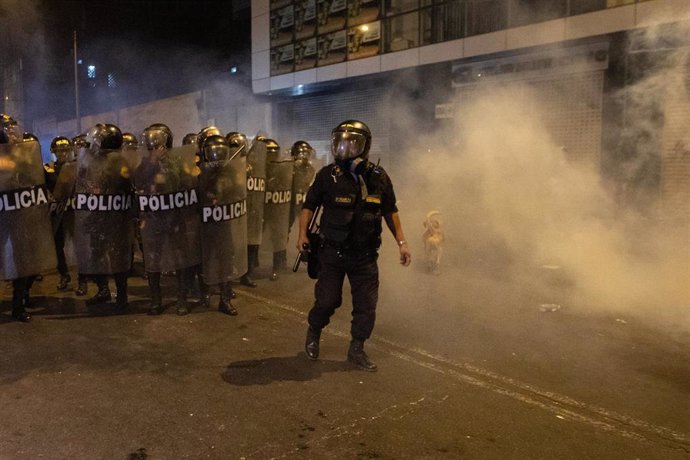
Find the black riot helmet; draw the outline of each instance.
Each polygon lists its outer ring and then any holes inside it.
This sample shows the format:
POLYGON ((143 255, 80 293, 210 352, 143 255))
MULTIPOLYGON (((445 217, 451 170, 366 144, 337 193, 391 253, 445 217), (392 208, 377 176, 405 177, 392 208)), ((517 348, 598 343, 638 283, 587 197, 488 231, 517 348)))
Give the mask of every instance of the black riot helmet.
POLYGON ((203 161, 208 162, 221 162, 227 160, 230 156, 230 146, 227 140, 222 135, 211 135, 205 139, 201 151, 203 161))
POLYGON ((133 150, 137 149, 138 145, 138 141, 135 135, 134 134, 129 132, 126 132, 122 134, 123 141, 122 148, 128 150, 133 150))
POLYGON ((89 149, 93 154, 102 152, 100 151, 116 150, 121 148, 123 141, 122 134, 119 128, 112 124, 97 124, 88 131, 86 135, 86 140, 89 149))
POLYGON ((6 114, 0 114, 0 128, 2 132, 0 135, 2 137, 2 141, 0 143, 17 143, 22 142, 23 138, 17 122, 10 116, 6 114))
POLYGON ((105 134, 103 140, 102 138, 101 147, 102 149, 113 150, 117 150, 122 148, 123 140, 122 132, 116 125, 110 124, 105 124, 105 134))
POLYGON ((262 141, 266 146, 266 155, 267 161, 278 161, 281 155, 280 148, 279 144, 275 140, 268 138, 263 138, 262 141))
POLYGON ((172 148, 168 146, 170 137, 165 129, 158 128, 152 125, 144 130, 141 137, 141 141, 142 145, 149 151, 154 150, 161 148, 172 148))
POLYGON ((226 135, 226 139, 230 145, 232 153, 231 156, 235 154, 239 149, 243 149, 240 153, 241 156, 247 156, 249 147, 247 137, 243 133, 235 132, 231 132, 226 135))
POLYGON ((296 160, 308 160, 312 159, 315 155, 315 151, 311 145, 307 141, 299 140, 292 145, 290 152, 291 156, 296 160))
POLYGON ((39 139, 38 138, 35 134, 27 132, 25 132, 22 137, 24 142, 28 142, 32 141, 40 143, 39 139))
POLYGON ((209 126, 204 128, 198 133, 197 138, 197 144, 200 151, 201 151, 207 138, 211 136, 222 136, 221 131, 217 127, 213 126, 209 126))
POLYGON ((187 133, 182 140, 182 145, 194 145, 198 147, 198 135, 195 133, 187 133))
POLYGON ((168 149, 172 148, 173 144, 173 134, 170 128, 166 125, 162 123, 155 123, 151 125, 146 129, 157 129, 163 131, 167 136, 167 140, 165 145, 168 149))
POLYGON ((72 143, 75 149, 77 149, 88 146, 87 145, 86 134, 80 134, 72 138, 72 143))
POLYGON ((367 158, 371 144, 371 132, 367 125, 362 122, 355 120, 348 120, 341 123, 332 130, 331 141, 331 151, 335 159, 340 161, 349 160, 359 157, 367 158))
POLYGON ((74 149, 71 141, 67 137, 61 136, 56 136, 51 142, 50 148, 50 152, 54 155, 58 163, 63 163, 74 160, 74 149))

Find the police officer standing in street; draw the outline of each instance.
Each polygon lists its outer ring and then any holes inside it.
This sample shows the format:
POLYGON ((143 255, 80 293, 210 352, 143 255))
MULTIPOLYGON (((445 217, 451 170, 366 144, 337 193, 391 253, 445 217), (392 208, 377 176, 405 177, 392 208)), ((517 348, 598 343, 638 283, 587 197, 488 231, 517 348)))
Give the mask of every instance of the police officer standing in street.
POLYGON ((363 122, 348 119, 332 130, 331 147, 335 162, 321 169, 309 190, 300 215, 300 229, 296 247, 301 251, 309 244, 307 228, 315 210, 321 205, 323 209, 320 224, 319 273, 315 288, 315 303, 308 316, 308 326, 305 350, 309 359, 316 360, 319 355, 319 343, 321 331, 330 322, 330 318, 342 302, 342 287, 346 274, 351 286, 353 306, 351 328, 351 341, 347 358, 354 366, 367 371, 374 371, 378 368, 368 357, 364 350, 364 343, 370 336, 374 327, 379 283, 377 259, 381 241, 382 217, 393 235, 399 248, 400 262, 403 266, 410 266, 411 255, 406 243, 396 204, 396 199, 391 180, 382 168, 368 161, 368 154, 371 144, 371 132, 363 122))

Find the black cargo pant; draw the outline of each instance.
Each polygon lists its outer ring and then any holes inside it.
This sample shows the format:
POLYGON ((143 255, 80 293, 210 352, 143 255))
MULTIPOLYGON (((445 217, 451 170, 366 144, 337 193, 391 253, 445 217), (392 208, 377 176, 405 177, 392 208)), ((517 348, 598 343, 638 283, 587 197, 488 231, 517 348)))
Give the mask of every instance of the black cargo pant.
POLYGON ((365 340, 370 337, 375 323, 379 281, 377 261, 378 255, 375 249, 358 250, 354 249, 342 249, 329 244, 324 244, 319 253, 320 272, 315 287, 315 303, 308 316, 309 325, 314 329, 321 329, 330 323, 330 318, 338 307, 342 304, 342 291, 344 279, 346 274, 350 283, 353 307, 352 311, 351 334, 354 339, 365 340))

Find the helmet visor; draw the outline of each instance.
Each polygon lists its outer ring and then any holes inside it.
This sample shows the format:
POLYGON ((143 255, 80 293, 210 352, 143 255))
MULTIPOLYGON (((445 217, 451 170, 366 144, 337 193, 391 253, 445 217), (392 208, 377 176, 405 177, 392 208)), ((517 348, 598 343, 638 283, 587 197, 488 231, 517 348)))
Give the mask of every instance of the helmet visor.
POLYGON ((229 158, 230 150, 226 145, 209 146, 207 145, 204 150, 206 161, 211 162, 225 161, 229 158))
POLYGON ((366 145, 366 137, 360 133, 344 131, 338 131, 332 134, 331 145, 331 152, 336 159, 344 160, 356 158, 363 153, 366 145))
POLYGON ((74 160, 74 149, 70 146, 61 146, 55 149, 55 156, 57 161, 61 163, 70 162, 74 160))

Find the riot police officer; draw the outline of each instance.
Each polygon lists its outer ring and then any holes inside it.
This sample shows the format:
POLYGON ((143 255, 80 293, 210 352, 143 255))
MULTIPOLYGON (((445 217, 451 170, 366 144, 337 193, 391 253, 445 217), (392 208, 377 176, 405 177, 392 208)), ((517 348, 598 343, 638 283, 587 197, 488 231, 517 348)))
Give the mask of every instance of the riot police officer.
POLYGON ((277 142, 272 139, 265 139, 266 151, 266 189, 263 225, 263 241, 273 252, 272 274, 269 279, 273 281, 278 280, 278 273, 287 269, 287 255, 286 250, 289 228, 289 219, 291 204, 293 169, 294 162, 291 156, 283 155, 277 142))
MULTIPOLYGON (((86 148, 88 144, 86 140, 86 134, 80 134, 74 137, 73 137, 71 141, 73 146, 75 158, 78 157, 82 149, 86 148)), ((78 275, 78 282, 77 287, 75 290, 75 295, 79 296, 83 296, 87 294, 88 290, 88 277, 84 274, 80 272, 78 275)))
POLYGON ((237 311, 231 302, 232 296, 231 280, 241 274, 246 272, 247 216, 246 183, 246 157, 240 154, 235 155, 227 140, 221 135, 211 135, 204 140, 201 150, 201 173, 199 177, 199 190, 201 210, 201 238, 203 282, 208 286, 218 286, 220 293, 219 311, 229 315, 237 315, 237 311))
POLYGON ((292 193, 289 222, 289 231, 291 230, 300 211, 306 197, 306 194, 314 178, 316 172, 314 167, 312 161, 316 153, 312 146, 307 141, 299 140, 294 143, 290 149, 290 153, 294 163, 293 168, 292 193))
POLYGON ((98 124, 87 132, 88 147, 81 152, 78 159, 78 167, 75 191, 75 249, 80 272, 91 276, 96 282, 99 291, 87 302, 92 305, 110 301, 111 295, 108 283, 108 275, 113 275, 117 290, 116 306, 120 312, 128 307, 127 286, 127 275, 131 267, 131 233, 132 186, 130 176, 130 166, 121 153, 122 141, 122 133, 117 126, 110 124, 98 124))
POLYGON ((164 124, 155 124, 145 129, 142 135, 142 142, 148 153, 142 160, 134 175, 134 183, 136 191, 144 259, 151 297, 150 315, 157 315, 163 312, 162 293, 160 284, 162 272, 176 272, 177 280, 177 315, 184 315, 188 313, 187 297, 191 279, 190 270, 200 264, 200 229, 198 217, 197 177, 194 160, 195 149, 187 147, 172 148, 172 131, 164 124))
POLYGON ((364 350, 364 341, 370 337, 374 326, 379 283, 377 261, 382 229, 381 222, 383 218, 398 244, 401 265, 408 266, 412 259, 406 243, 396 204, 396 199, 391 180, 382 168, 368 161, 368 154, 371 144, 371 133, 366 124, 356 120, 346 120, 332 130, 331 149, 336 162, 321 169, 309 189, 300 217, 300 231, 297 245, 298 251, 308 246, 307 226, 317 207, 322 206, 323 210, 320 223, 319 274, 315 289, 315 303, 308 316, 308 326, 305 350, 309 359, 316 360, 319 354, 319 341, 322 328, 328 324, 332 315, 341 304, 344 276, 348 277, 351 286, 353 306, 351 328, 351 341, 347 356, 349 362, 366 371, 374 371, 378 368, 368 357, 364 350))
MULTIPOLYGON (((245 134, 238 132, 230 132, 226 135, 226 139, 234 152, 233 155, 239 152, 239 154, 246 158, 249 154, 249 144, 245 134)), ((251 279, 252 273, 251 259, 249 255, 249 250, 250 246, 247 246, 246 253, 247 251, 247 269, 241 276, 239 280, 240 284, 250 287, 257 287, 256 283, 251 279)), ((245 161, 247 172, 245 178, 251 169, 246 160, 245 161)), ((233 298, 235 298, 235 294, 233 290, 233 298)))
POLYGON ((57 136, 51 141, 50 150, 54 158, 53 162, 45 165, 47 186, 54 198, 54 205, 51 211, 51 217, 53 221, 53 231, 57 260, 57 269, 60 277, 57 287, 59 291, 65 291, 71 280, 64 250, 67 226, 73 231, 74 216, 71 207, 76 168, 74 150, 72 143, 69 139, 63 136, 57 136))
POLYGON ((13 289, 12 306, 12 318, 18 321, 29 322, 32 316, 25 310, 29 300, 29 290, 36 275, 55 266, 56 261, 49 212, 48 192, 45 185, 45 178, 39 143, 33 140, 24 141, 16 121, 10 116, 1 114, 0 122, 0 279, 12 280, 13 289))

